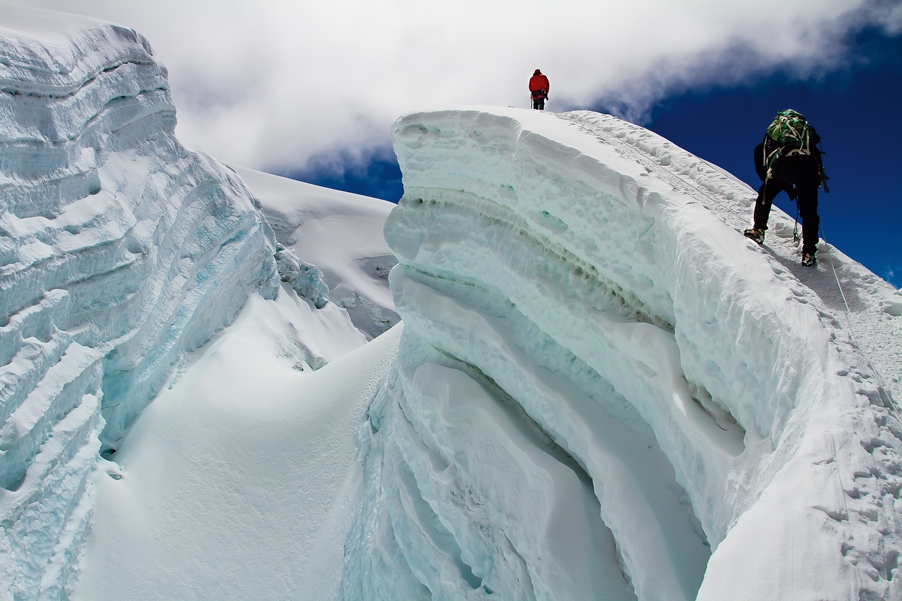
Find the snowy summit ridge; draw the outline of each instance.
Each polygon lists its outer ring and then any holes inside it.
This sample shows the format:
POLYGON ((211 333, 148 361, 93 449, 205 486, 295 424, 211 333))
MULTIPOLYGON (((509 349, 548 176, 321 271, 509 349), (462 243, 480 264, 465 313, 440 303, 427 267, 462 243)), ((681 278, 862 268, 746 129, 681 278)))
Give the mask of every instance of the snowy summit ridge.
POLYGON ((175 113, 164 68, 155 60, 148 42, 133 30, 68 15, 2 5, 0 15, 0 331, 0 599, 67 598, 93 504, 90 477, 102 440, 114 447, 134 418, 164 385, 181 353, 201 345, 234 318, 253 289, 274 297, 277 285, 272 232, 262 221, 241 178, 208 157, 187 151, 174 137, 175 113))
POLYGON ((895 558, 902 552, 898 502, 902 429, 890 395, 898 393, 898 293, 823 241, 819 269, 801 268, 790 242, 792 220, 775 213, 768 248, 758 247, 739 234, 750 218, 755 193, 739 180, 637 126, 589 112, 554 115, 514 109, 479 109, 410 114, 394 124, 393 140, 404 177, 405 195, 385 226, 386 239, 400 263, 390 274, 396 308, 405 324, 397 359, 375 399, 360 447, 368 486, 346 547, 345 594, 350 598, 485 598, 494 593, 513 599, 894 599, 902 596, 895 558), (858 300, 846 316, 830 268, 858 300), (852 335, 853 325, 869 337, 861 347, 852 335))

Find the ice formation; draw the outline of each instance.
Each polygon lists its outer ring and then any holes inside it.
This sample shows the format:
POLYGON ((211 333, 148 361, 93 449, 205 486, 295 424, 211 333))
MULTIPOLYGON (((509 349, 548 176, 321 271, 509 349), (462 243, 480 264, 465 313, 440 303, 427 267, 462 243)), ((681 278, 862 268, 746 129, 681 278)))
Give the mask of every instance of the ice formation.
POLYGON ((385 226, 386 240, 400 261, 389 277, 397 308, 405 324, 397 358, 374 400, 360 443, 367 487, 346 545, 345 599, 625 599, 658 600, 899 599, 902 593, 896 560, 902 551, 900 511, 902 428, 891 397, 899 394, 898 292, 823 241, 818 269, 802 268, 791 240, 792 220, 776 213, 766 247, 758 247, 739 233, 749 223, 754 192, 735 178, 639 127, 587 111, 560 115, 496 108, 413 113, 395 123, 393 137, 406 192, 385 226), (839 281, 852 303, 840 303, 839 281))
POLYGON ((333 302, 347 311, 354 325, 370 339, 377 337, 399 322, 388 286, 388 273, 397 262, 382 236, 383 226, 394 204, 377 199, 316 186, 236 166, 235 170, 259 198, 267 221, 274 229, 278 242, 297 257, 314 265, 321 275, 308 268, 296 289, 301 296, 307 296, 307 290, 327 296, 333 302), (329 288, 323 291, 322 283, 329 288))
MULTIPOLYGON (((360 495, 362 477, 356 458, 357 436, 376 386, 395 353, 400 327, 367 344, 366 330, 376 325, 361 315, 356 318, 332 300, 317 310, 311 299, 298 297, 293 283, 285 281, 274 301, 253 294, 234 322, 208 344, 187 354, 176 375, 129 429, 112 462, 103 462, 96 476, 95 510, 78 583, 70 598, 83 601, 167 600, 184 598, 333 599, 342 579, 343 543, 360 495)), ((262 206, 281 243, 303 262, 319 264, 333 300, 352 293, 392 309, 387 279, 370 265, 387 263, 386 255, 392 257, 381 232, 393 203, 336 191, 234 166, 262 206)))
POLYGON ((293 290, 301 297, 311 300, 317 309, 323 308, 328 301, 329 288, 323 280, 323 273, 318 267, 300 260, 293 249, 277 246, 275 256, 277 267, 281 280, 290 284, 293 290))
POLYGON ((139 33, 88 19, 0 6, 0 599, 235 597, 345 599, 621 599, 660 600, 899 599, 901 425, 893 400, 902 397, 902 295, 824 241, 817 269, 800 268, 788 217, 776 212, 765 248, 744 239, 754 193, 737 179, 641 128, 588 111, 558 115, 511 109, 461 109, 409 115, 397 121, 393 133, 406 194, 385 225, 385 203, 284 181, 186 151, 174 137, 175 115, 164 71, 139 33), (406 325, 366 345, 397 322, 396 307, 406 325), (97 459, 103 443, 122 464, 97 459), (201 347, 242 311, 238 320, 211 344, 201 347), (74 590, 81 555, 88 568, 74 590), (134 418, 169 385, 137 423, 134 418))
POLYGON ((0 325, 0 599, 66 598, 92 508, 90 477, 103 441, 114 448, 134 418, 162 387, 182 352, 199 346, 235 317, 253 289, 274 297, 278 284, 274 259, 274 239, 241 179, 216 161, 183 148, 174 137, 175 113, 164 68, 155 60, 147 40, 132 30, 70 15, 0 6, 0 325))

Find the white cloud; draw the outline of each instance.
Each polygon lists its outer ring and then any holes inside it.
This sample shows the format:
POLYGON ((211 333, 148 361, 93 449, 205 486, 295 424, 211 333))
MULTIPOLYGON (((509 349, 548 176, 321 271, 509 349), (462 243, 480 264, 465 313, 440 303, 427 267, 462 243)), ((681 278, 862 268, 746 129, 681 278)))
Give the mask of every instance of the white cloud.
POLYGON ((168 68, 179 117, 178 135, 184 143, 227 161, 270 170, 299 169, 315 156, 363 157, 386 144, 391 123, 402 113, 431 107, 462 104, 527 106, 526 80, 536 67, 550 77, 552 111, 590 105, 602 98, 619 106, 624 114, 639 119, 656 100, 676 90, 699 85, 734 83, 751 74, 782 68, 804 75, 842 62, 845 31, 875 22, 894 33, 902 21, 897 3, 866 0, 524 0, 328 0, 319 2, 278 0, 19 0, 24 4, 96 16, 133 27, 145 35, 168 68))

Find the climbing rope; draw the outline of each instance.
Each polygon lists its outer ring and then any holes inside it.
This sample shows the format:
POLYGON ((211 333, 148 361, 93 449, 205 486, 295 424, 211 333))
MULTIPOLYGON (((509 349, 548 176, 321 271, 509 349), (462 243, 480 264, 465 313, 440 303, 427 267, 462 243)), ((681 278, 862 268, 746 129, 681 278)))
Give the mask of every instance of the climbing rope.
POLYGON ((853 322, 850 308, 848 303, 830 252, 831 246, 827 241, 822 218, 820 224, 820 232, 825 244, 825 251, 846 311, 850 339, 864 358, 867 364, 874 374, 875 374, 881 395, 881 400, 886 404, 887 408, 893 411, 898 419, 902 420, 902 412, 899 407, 886 391, 885 381, 880 373, 873 364, 865 350, 858 341, 853 322))

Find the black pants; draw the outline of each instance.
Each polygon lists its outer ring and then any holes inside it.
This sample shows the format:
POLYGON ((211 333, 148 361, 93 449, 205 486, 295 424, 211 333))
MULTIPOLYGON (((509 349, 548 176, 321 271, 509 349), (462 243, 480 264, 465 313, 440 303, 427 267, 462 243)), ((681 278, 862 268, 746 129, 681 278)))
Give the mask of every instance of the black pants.
POLYGON ((533 95, 533 108, 539 110, 544 110, 545 100, 545 96, 539 96, 533 95))
POLYGON ((803 253, 815 254, 818 240, 819 222, 819 217, 817 213, 818 195, 818 188, 809 186, 794 188, 790 185, 774 178, 765 182, 759 190, 754 213, 754 228, 767 230, 767 223, 773 200, 779 192, 784 191, 792 198, 797 197, 800 218, 802 219, 802 234, 803 242, 802 249, 803 253))

